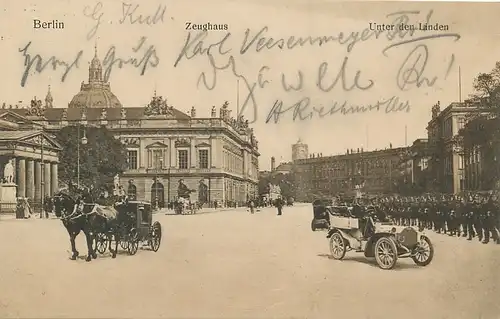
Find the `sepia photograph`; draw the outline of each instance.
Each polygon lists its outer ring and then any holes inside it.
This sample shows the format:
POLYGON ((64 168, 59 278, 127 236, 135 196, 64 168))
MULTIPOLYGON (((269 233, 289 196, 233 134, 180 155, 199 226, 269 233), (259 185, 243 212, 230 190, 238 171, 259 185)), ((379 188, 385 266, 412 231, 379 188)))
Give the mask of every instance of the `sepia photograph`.
POLYGON ((500 34, 498 30, 499 3, 375 1, 281 0, 94 1, 50 0, 43 2, 5 0, 0 12, 0 37, 2 81, 0 93, 0 318, 211 318, 500 319, 500 34))

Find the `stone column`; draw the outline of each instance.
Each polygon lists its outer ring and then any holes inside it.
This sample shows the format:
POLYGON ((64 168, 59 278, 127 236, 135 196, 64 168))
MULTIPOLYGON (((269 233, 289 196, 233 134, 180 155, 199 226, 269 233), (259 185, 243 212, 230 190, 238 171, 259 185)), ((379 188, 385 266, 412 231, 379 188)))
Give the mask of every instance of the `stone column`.
POLYGON ((25 197, 26 195, 26 164, 25 159, 19 158, 18 161, 18 168, 17 181, 18 189, 17 196, 20 197, 25 197))
POLYGON ((210 167, 215 167, 219 168, 218 164, 217 163, 217 156, 222 156, 222 154, 217 153, 217 141, 216 137, 211 137, 210 144, 211 144, 210 151, 210 167))
POLYGON ((26 179, 26 197, 30 199, 34 199, 35 183, 34 164, 33 160, 29 159, 27 160, 26 179))
POLYGON ((12 159, 12 164, 14 169, 13 178, 12 182, 15 183, 16 183, 17 179, 17 162, 16 158, 12 158, 11 161, 12 159))
POLYGON ((192 168, 196 168, 197 166, 196 157, 197 159, 196 153, 196 149, 195 145, 196 141, 195 139, 191 139, 190 154, 190 167, 192 168))
POLYGON ((37 161, 35 161, 35 176, 34 180, 35 184, 35 188, 34 195, 35 201, 39 202, 41 198, 41 185, 42 179, 41 162, 37 161))
POLYGON ((177 150, 175 146, 175 141, 176 140, 172 139, 170 141, 170 167, 174 168, 177 167, 177 150))
POLYGON ((147 151, 145 147, 146 146, 145 142, 146 143, 143 139, 140 139, 139 145, 138 162, 138 168, 146 168, 148 167, 147 162, 148 159, 146 158, 147 154, 147 151))
POLYGON ((43 179, 43 184, 44 196, 50 196, 54 193, 51 193, 51 167, 50 163, 46 162, 43 166, 43 170, 44 174, 43 179))
POLYGON ((57 193, 58 191, 58 164, 56 163, 52 163, 50 164, 51 178, 51 193, 52 195, 57 193))

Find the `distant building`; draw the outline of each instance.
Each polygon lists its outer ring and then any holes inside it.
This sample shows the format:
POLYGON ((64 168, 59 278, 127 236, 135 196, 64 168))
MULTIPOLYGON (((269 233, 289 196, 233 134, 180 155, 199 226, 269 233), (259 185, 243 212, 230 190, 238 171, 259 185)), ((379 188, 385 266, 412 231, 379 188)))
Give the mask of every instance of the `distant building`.
MULTIPOLYGON (((297 200, 308 201, 317 196, 334 196, 342 193, 353 196, 360 192, 371 194, 391 193, 396 191, 396 182, 405 176, 405 172, 411 171, 411 164, 402 159, 409 157, 410 147, 391 148, 366 152, 362 149, 348 150, 346 154, 323 157, 314 155, 310 158, 297 160, 293 164, 293 171, 295 175, 295 183, 297 200)), ((411 184, 411 172, 408 180, 411 184)))
POLYGON ((305 144, 299 139, 296 143, 292 145, 292 161, 294 161, 302 159, 306 159, 309 157, 308 146, 309 145, 305 144))
POLYGON ((288 174, 292 172, 293 168, 293 163, 289 162, 286 162, 279 164, 276 168, 273 173, 276 174, 288 174))

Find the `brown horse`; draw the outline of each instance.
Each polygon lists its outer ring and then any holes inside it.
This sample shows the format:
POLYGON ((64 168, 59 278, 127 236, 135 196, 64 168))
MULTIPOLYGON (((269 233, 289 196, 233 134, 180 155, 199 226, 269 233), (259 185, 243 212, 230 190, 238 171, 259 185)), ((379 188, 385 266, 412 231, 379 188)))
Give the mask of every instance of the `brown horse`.
MULTIPOLYGON (((75 241, 80 232, 84 233, 86 238, 88 253, 86 260, 88 262, 97 257, 93 244, 98 233, 111 233, 112 226, 106 217, 95 213, 95 204, 91 203, 85 204, 84 194, 77 194, 75 198, 62 192, 54 196, 54 207, 57 215, 59 215, 63 224, 67 230, 70 237, 72 252, 73 253, 71 259, 74 260, 79 256, 79 252, 76 250, 75 241)), ((116 258, 116 250, 111 249, 111 240, 109 248, 113 258, 116 258)))

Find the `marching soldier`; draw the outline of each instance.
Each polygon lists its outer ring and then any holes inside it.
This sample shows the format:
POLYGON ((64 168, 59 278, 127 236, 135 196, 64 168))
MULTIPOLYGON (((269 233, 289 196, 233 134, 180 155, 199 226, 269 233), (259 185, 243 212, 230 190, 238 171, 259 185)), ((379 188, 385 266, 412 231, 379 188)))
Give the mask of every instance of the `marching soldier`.
POLYGON ((498 243, 499 240, 495 225, 496 220, 495 219, 495 214, 496 208, 493 201, 492 196, 486 201, 484 202, 483 206, 484 206, 483 210, 484 214, 482 217, 482 227, 484 234, 484 239, 483 244, 489 243, 490 237, 490 231, 494 241, 498 243))

